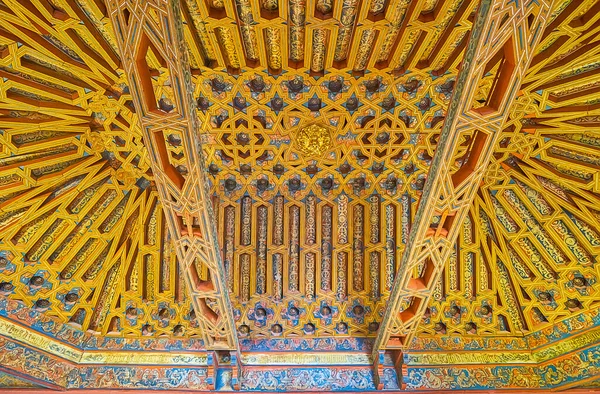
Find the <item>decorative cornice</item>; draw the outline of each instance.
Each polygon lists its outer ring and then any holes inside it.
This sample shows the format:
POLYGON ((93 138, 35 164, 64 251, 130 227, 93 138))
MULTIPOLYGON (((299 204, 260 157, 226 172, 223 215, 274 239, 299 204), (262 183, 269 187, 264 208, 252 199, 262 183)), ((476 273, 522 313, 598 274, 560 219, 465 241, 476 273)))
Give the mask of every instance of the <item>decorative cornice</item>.
MULTIPOLYGON (((531 333, 524 337, 477 338, 473 343, 466 342, 466 338, 443 337, 422 339, 413 342, 413 347, 404 354, 405 365, 434 365, 515 364, 533 364, 545 362, 600 342, 600 311, 587 311, 563 321, 555 326, 531 333)), ((151 338, 139 339, 149 351, 140 350, 127 341, 123 347, 115 348, 112 342, 107 346, 102 346, 103 340, 61 324, 44 324, 54 330, 40 332, 24 325, 23 316, 52 321, 45 316, 24 306, 20 303, 3 298, 5 309, 0 317, 0 335, 76 364, 133 365, 174 365, 207 366, 207 356, 203 350, 161 348, 152 344, 162 340, 151 338), (80 338, 75 333, 84 335, 74 346, 56 338, 80 338), (92 339, 102 344, 92 349, 85 348, 92 339)), ((335 342, 327 347, 320 345, 313 351, 306 351, 306 343, 297 344, 291 340, 272 340, 252 345, 242 341, 242 348, 252 349, 242 354, 242 363, 250 365, 370 365, 372 361, 366 348, 351 346, 341 347, 335 342)), ((326 341, 327 337, 314 340, 326 341)))
POLYGON ((513 352, 499 353, 481 352, 463 352, 441 353, 408 353, 404 354, 404 365, 427 365, 432 366, 439 365, 448 366, 446 365, 495 364, 511 364, 515 363, 522 364, 533 364, 537 363, 530 352, 517 351, 513 352))
POLYGON ((353 365, 372 365, 372 360, 369 354, 347 353, 281 353, 277 354, 265 353, 256 354, 252 353, 250 354, 242 354, 241 360, 244 365, 259 365, 282 366, 287 365, 291 366, 296 365, 342 365, 346 364, 353 365))
POLYGON ((487 337, 451 336, 419 337, 412 341, 408 349, 409 353, 424 352, 434 352, 487 351, 520 351, 541 349, 563 341, 567 338, 577 334, 585 332, 600 325, 600 310, 587 310, 562 321, 520 337, 509 336, 487 337))
POLYGON ((600 326, 587 331, 535 350, 493 351, 473 351, 444 353, 440 352, 409 352, 404 355, 404 363, 407 365, 441 365, 445 366, 450 365, 465 365, 476 364, 480 365, 489 364, 536 364, 546 362, 566 355, 574 351, 596 345, 600 343, 600 326))
MULTIPOLYGON (((29 374, 35 379, 67 388, 124 388, 183 389, 210 390, 206 380, 210 369, 206 355, 201 353, 176 353, 167 351, 129 352, 121 350, 84 350, 69 346, 52 337, 29 329, 4 317, 0 317, 0 346, 7 363, 6 368, 20 374, 29 374), (50 364, 57 368, 57 372, 47 373, 50 364), (143 377, 147 375, 157 377, 154 383, 143 377), (128 376, 128 381, 118 377, 128 376)), ((543 369, 555 364, 562 374, 558 384, 550 379, 540 378, 529 387, 557 387, 563 384, 570 384, 575 380, 565 374, 565 363, 580 362, 597 350, 600 337, 600 324, 576 334, 572 337, 531 351, 485 352, 415 352, 405 354, 406 373, 403 377, 409 386, 416 389, 424 388, 429 389, 436 388, 436 376, 446 376, 454 380, 458 379, 461 371, 473 371, 473 377, 480 370, 490 374, 493 368, 509 369, 519 376, 524 376, 530 371, 543 369), (424 378, 425 374, 430 374, 431 378, 424 378)), ((244 371, 242 390, 269 390, 265 382, 273 381, 273 389, 282 390, 300 389, 292 383, 302 376, 320 376, 326 381, 320 382, 332 391, 356 390, 359 386, 341 384, 340 376, 356 376, 363 391, 374 390, 371 361, 367 353, 347 352, 250 352, 243 355, 244 371)), ((396 376, 390 358, 385 357, 385 389, 392 390, 397 389, 396 376)), ((494 388, 523 387, 520 382, 508 382, 501 378, 485 387, 494 388)), ((590 361, 584 368, 597 368, 590 361)), ((317 385, 316 381, 307 382, 308 386, 317 385)))
POLYGON ((20 325, 3 317, 0 317, 0 335, 10 339, 16 340, 28 346, 62 358, 68 361, 77 363, 82 359, 83 351, 75 348, 46 335, 42 334, 20 325))

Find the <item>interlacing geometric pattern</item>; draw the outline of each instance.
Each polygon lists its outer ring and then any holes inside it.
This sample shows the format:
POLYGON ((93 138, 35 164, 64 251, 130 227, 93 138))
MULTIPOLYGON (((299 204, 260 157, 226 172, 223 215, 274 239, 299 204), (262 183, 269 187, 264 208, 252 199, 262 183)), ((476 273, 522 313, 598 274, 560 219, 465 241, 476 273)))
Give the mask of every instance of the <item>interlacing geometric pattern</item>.
POLYGON ((112 38, 112 27, 107 27, 106 10, 101 2, 80 3, 71 2, 39 9, 29 2, 4 2, 0 9, 3 56, 2 61, 2 166, 1 221, 2 256, 0 260, 2 294, 26 301, 32 306, 76 327, 98 333, 113 335, 198 335, 197 323, 190 315, 190 303, 185 301, 184 285, 175 263, 175 256, 153 181, 148 154, 142 142, 142 135, 112 38))
POLYGON ((396 79, 378 77, 364 80, 357 85, 342 74, 333 74, 321 80, 297 79, 274 81, 266 74, 257 72, 235 79, 222 73, 207 72, 195 88, 201 104, 199 116, 206 116, 211 132, 203 135, 210 179, 219 198, 215 205, 219 220, 218 226, 229 286, 241 336, 246 338, 303 336, 371 336, 375 334, 392 284, 399 251, 408 233, 411 212, 415 209, 434 148, 434 137, 411 132, 411 128, 439 130, 453 81, 451 77, 435 80, 427 73, 412 74, 396 79))
MULTIPOLYGON (((512 103, 546 24, 551 5, 547 2, 535 3, 520 3, 484 0, 480 3, 479 12, 462 63, 453 95, 415 218, 415 223, 410 233, 374 350, 402 348, 410 343, 426 310, 435 285, 450 256, 478 189, 508 114, 508 108, 512 103), (495 79, 484 100, 476 100, 477 87, 489 71, 497 66, 495 79)), ((520 312, 510 288, 506 286, 500 289, 517 324, 522 320, 518 318, 520 312)), ((501 283, 508 282, 508 269, 500 262, 496 267, 501 283)))
POLYGON ((198 139, 199 120, 196 116, 189 67, 181 33, 178 3, 166 1, 107 1, 133 99, 150 156, 155 181, 182 275, 185 279, 187 292, 196 312, 195 317, 200 324, 205 346, 209 350, 228 350, 233 352, 226 355, 226 360, 234 365, 232 384, 239 389, 239 375, 237 368, 239 353, 238 341, 217 238, 201 146, 198 139), (157 70, 159 75, 152 75, 153 70, 157 70))
POLYGON ((487 172, 444 273, 444 281, 438 283, 425 320, 421 326, 419 336, 459 332, 484 335, 488 332, 508 332, 513 327, 524 333, 549 325, 579 311, 598 309, 597 288, 598 269, 595 264, 598 251, 597 176, 597 115, 598 47, 590 41, 600 30, 597 8, 578 2, 561 2, 555 6, 522 86, 522 94, 515 100, 487 172), (509 290, 508 299, 501 294, 502 287, 509 290), (508 309, 508 300, 514 305, 508 309))
MULTIPOLYGON (((26 307, 85 333, 87 349, 217 349, 240 350, 243 361, 258 351, 301 355, 307 351, 375 353, 357 372, 374 388, 377 377, 388 383, 396 380, 390 361, 377 350, 399 349, 406 353, 470 350, 478 364, 486 364, 483 348, 496 354, 535 347, 523 339, 547 343, 552 329, 599 309, 600 197, 600 61, 600 0, 513 1, 425 0, 124 1, 80 0, 1 0, 0 11, 0 300, 22 301, 19 323, 72 343, 76 334, 36 320, 26 307), (379 376, 370 376, 370 362, 380 361, 379 376)), ((469 386, 459 372, 424 362, 402 372, 411 388, 474 387, 476 373, 493 374, 492 367, 472 366, 469 386)), ((263 388, 273 382, 251 368, 242 377, 242 387, 263 388)), ((271 370, 279 390, 291 379, 284 365, 271 370)), ((593 371, 596 365, 587 359, 576 370, 593 371)), ((391 353, 399 366, 400 352, 391 353)))

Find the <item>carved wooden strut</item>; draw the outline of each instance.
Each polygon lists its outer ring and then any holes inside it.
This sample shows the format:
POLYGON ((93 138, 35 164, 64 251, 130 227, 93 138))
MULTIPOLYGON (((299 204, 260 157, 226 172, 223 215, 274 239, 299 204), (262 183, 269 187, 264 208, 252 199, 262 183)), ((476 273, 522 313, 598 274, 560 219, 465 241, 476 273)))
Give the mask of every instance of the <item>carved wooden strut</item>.
POLYGON ((133 102, 143 130, 143 137, 151 159, 152 169, 170 233, 175 247, 181 271, 185 277, 188 293, 196 312, 195 316, 201 327, 206 348, 218 352, 209 356, 215 365, 230 363, 233 369, 232 386, 239 387, 238 371, 239 349, 234 320, 225 278, 205 172, 202 149, 198 139, 200 124, 196 111, 178 1, 156 0, 115 0, 107 2, 133 102))
MULTIPOLYGON (((509 113, 510 105, 518 94, 522 79, 535 53, 535 49, 542 36, 551 8, 551 1, 483 0, 480 4, 451 100, 446 118, 414 221, 373 351, 377 378, 382 376, 383 351, 388 350, 400 350, 410 344, 427 309, 433 288, 440 277, 453 249, 462 224, 475 197, 509 113), (475 101, 474 94, 487 73, 496 68, 497 72, 485 102, 475 101)), ((401 358, 400 352, 392 352, 398 370, 401 358)))

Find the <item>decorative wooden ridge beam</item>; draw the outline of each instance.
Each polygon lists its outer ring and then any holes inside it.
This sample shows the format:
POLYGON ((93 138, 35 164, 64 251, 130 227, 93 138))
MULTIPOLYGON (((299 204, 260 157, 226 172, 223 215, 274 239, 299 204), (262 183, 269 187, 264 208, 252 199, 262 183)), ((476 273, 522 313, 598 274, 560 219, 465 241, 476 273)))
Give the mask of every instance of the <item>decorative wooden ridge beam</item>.
MULTIPOLYGON (((542 36, 551 8, 551 0, 530 1, 500 0, 483 0, 480 4, 467 46, 448 111, 415 218, 374 348, 376 376, 381 376, 384 350, 401 350, 410 344, 427 309, 432 290, 439 279, 454 247, 460 229, 476 194, 508 115, 510 106, 517 95, 524 75, 534 55, 534 51, 542 36), (490 83, 490 88, 485 102, 475 100, 474 95, 484 83, 490 83)), ((398 369, 402 356, 397 351, 393 356, 398 369)))
POLYGON ((232 383, 235 388, 238 384, 239 348, 232 309, 228 294, 205 172, 202 149, 197 137, 200 127, 192 94, 193 90, 183 35, 178 1, 160 0, 109 0, 107 5, 114 27, 122 62, 128 79, 131 96, 143 130, 143 137, 151 159, 153 173, 170 234, 176 251, 181 273, 185 277, 188 293, 194 307, 207 350, 226 351, 209 357, 209 364, 219 365, 228 360, 234 370, 232 383))

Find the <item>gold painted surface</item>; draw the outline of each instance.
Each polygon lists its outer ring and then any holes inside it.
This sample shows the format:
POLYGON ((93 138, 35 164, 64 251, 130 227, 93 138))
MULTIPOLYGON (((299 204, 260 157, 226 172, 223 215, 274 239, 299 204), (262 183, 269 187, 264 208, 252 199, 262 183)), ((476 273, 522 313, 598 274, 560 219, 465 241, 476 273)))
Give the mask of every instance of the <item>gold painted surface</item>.
POLYGON ((568 353, 574 350, 579 349, 598 344, 600 341, 600 330, 593 330, 574 337, 567 338, 553 345, 533 352, 533 356, 537 362, 544 362, 568 353))
POLYGON ((313 45, 312 43, 313 51, 311 65, 311 71, 316 72, 322 72, 324 69, 326 52, 326 31, 323 29, 315 29, 313 32, 313 45))
POLYGON ((0 335, 17 340, 25 344, 61 357, 72 362, 78 362, 81 358, 83 352, 47 336, 36 332, 26 327, 21 326, 0 317, 0 335))
MULTIPOLYGON (((152 351, 124 351, 112 350, 98 351, 88 350, 82 351, 69 346, 43 334, 37 333, 4 318, 0 318, 0 334, 30 346, 78 364, 135 365, 178 365, 207 366, 207 357, 203 354, 193 354, 152 351)), ((479 351, 463 352, 459 351, 447 352, 406 352, 405 359, 406 365, 447 365, 490 364, 539 363, 563 356, 573 351, 597 344, 600 337, 600 330, 594 329, 565 340, 531 351, 479 351)), ((299 353, 250 353, 242 353, 241 361, 246 365, 367 365, 372 365, 371 354, 335 353, 322 352, 316 353, 307 352, 299 353)), ((391 363, 390 357, 386 355, 386 362, 391 363)))
POLYGON ((128 364, 143 365, 189 365, 200 366, 207 365, 207 356, 203 354, 194 354, 148 351, 103 351, 81 350, 74 348, 46 335, 34 331, 3 318, 0 318, 0 335, 16 340, 26 345, 49 353, 74 363, 83 364, 120 364, 124 365, 128 364))
POLYGON ((0 388, 30 388, 39 387, 39 386, 25 380, 12 375, 10 375, 4 372, 0 372, 0 388))
POLYGON ((304 353, 280 354, 275 353, 263 354, 257 354, 247 353, 242 355, 241 359, 243 364, 248 365, 270 365, 274 366, 281 365, 341 365, 345 364, 356 365, 371 365, 372 361, 370 355, 366 354, 322 353, 316 353, 302 352, 304 353))
POLYGON ((132 365, 176 365, 203 366, 207 365, 207 355, 192 355, 183 353, 173 354, 166 352, 162 353, 146 351, 138 352, 128 352, 114 351, 110 352, 88 351, 84 351, 81 356, 78 364, 99 364, 132 365))
MULTIPOLYGON (((164 207, 163 214, 177 259, 174 269, 179 272, 185 287, 179 291, 186 291, 193 308, 188 317, 201 327, 202 339, 207 349, 239 352, 239 348, 233 312, 226 284, 225 268, 222 263, 211 198, 202 152, 202 146, 197 137, 201 124, 194 112, 197 104, 193 94, 189 60, 184 47, 180 4, 167 0, 150 3, 129 3, 118 0, 111 0, 106 3, 116 32, 119 53, 123 60, 125 74, 131 90, 133 106, 139 115, 139 121, 149 154, 159 201, 164 207), (150 73, 154 60, 161 78, 156 86, 150 73), (169 153, 167 141, 172 148, 183 147, 169 153), (163 17, 152 18, 156 12, 162 13, 163 17), (128 31, 120 31, 126 24, 128 31)), ((95 331, 107 316, 102 311, 109 308, 117 287, 116 277, 122 262, 118 261, 111 267, 103 284, 97 309, 93 313, 90 329, 95 331)), ((237 0, 237 11, 242 23, 243 40, 247 58, 255 60, 255 31, 251 7, 248 1, 237 0)), ((156 272, 152 263, 156 256, 144 255, 143 259, 147 281, 154 282, 156 272)), ((159 326, 174 317, 168 304, 158 310, 159 326)), ((172 268, 162 264, 159 273, 164 286, 166 279, 164 273, 172 268)), ((118 330, 119 318, 113 318, 109 325, 110 332, 118 330)), ((152 334, 153 329, 150 325, 143 325, 142 335, 152 334)), ((175 335, 182 335, 184 328, 180 325, 172 329, 175 335)), ((236 382, 240 371, 233 365, 236 382)))
POLYGON ((282 65, 281 45, 280 40, 280 30, 276 28, 266 28, 266 41, 268 57, 268 63, 270 68, 274 70, 280 70, 282 65))
POLYGON ((459 239, 457 252, 460 264, 457 271, 451 266, 444 277, 443 293, 430 304, 431 315, 421 324, 419 337, 445 335, 435 330, 437 322, 445 324, 447 332, 458 331, 467 333, 466 323, 476 323, 476 337, 493 332, 507 335, 520 324, 527 333, 549 327, 566 317, 585 311, 597 310, 599 270, 594 262, 600 245, 597 231, 598 221, 595 208, 599 202, 596 196, 586 191, 594 188, 594 174, 598 173, 593 163, 599 147, 591 129, 587 133, 582 127, 596 128, 597 108, 591 106, 592 116, 579 112, 586 105, 595 105, 594 95, 579 95, 569 101, 559 101, 541 90, 577 85, 580 78, 598 79, 582 65, 590 63, 591 55, 582 53, 557 68, 550 66, 562 59, 598 28, 580 29, 570 26, 579 11, 566 9, 562 1, 555 4, 555 13, 564 12, 562 23, 547 30, 538 47, 538 53, 524 79, 523 95, 516 99, 510 110, 510 116, 482 185, 470 211, 468 220, 472 223, 459 239), (494 264, 499 258, 510 273, 504 284, 515 291, 517 306, 510 311, 497 304, 495 298, 501 289, 494 264), (567 75, 582 75, 574 80, 556 78, 555 73, 563 68, 567 75), (559 45, 551 46, 558 36, 567 32, 574 35, 559 45), (453 288, 449 280, 457 273, 465 278, 453 288), (452 317, 452 306, 459 307, 460 316, 452 317), (490 307, 491 314, 482 313, 485 307, 490 307), (550 293, 550 299, 541 293, 550 293), (570 309, 567 302, 574 303, 570 309))
POLYGON ((458 365, 473 364, 501 364, 524 363, 542 363, 565 355, 577 350, 596 345, 600 342, 600 330, 596 328, 582 333, 576 333, 576 336, 566 338, 530 351, 512 350, 499 351, 495 350, 477 350, 468 352, 454 351, 434 352, 420 351, 408 352, 405 357, 406 363, 416 365, 445 365, 454 364, 458 365))
POLYGON ((450 354, 431 354, 409 353, 405 356, 405 363, 408 365, 443 365, 494 364, 530 364, 539 362, 529 353, 517 352, 496 353, 492 352, 454 352, 450 354))
POLYGON ((295 136, 295 140, 298 150, 309 156, 320 156, 332 147, 332 139, 328 128, 320 125, 315 124, 300 129, 295 136))
MULTIPOLYGON (((220 2, 190 10, 200 45, 194 48, 193 32, 185 33, 193 63, 195 97, 207 99, 211 106, 197 112, 203 123, 206 163, 218 165, 218 172, 210 177, 222 247, 224 243, 224 209, 235 211, 230 255, 232 284, 241 276, 239 256, 257 253, 256 215, 250 218, 249 244, 239 242, 241 194, 251 195, 253 214, 258 206, 268 207, 265 284, 256 287, 256 276, 249 278, 250 300, 243 301, 236 285, 230 290, 239 325, 249 325, 249 337, 375 336, 368 324, 380 322, 390 290, 381 284, 380 299, 371 290, 373 272, 366 261, 377 250, 383 265, 385 234, 391 223, 396 268, 405 243, 402 227, 410 228, 437 141, 463 51, 453 55, 461 35, 471 28, 469 8, 452 25, 447 23, 455 9, 453 1, 431 22, 420 16, 438 3, 418 0, 409 16, 406 1, 390 2, 383 20, 367 21, 372 2, 361 1, 353 28, 339 2, 294 2, 305 8, 304 17, 295 20, 299 32, 305 28, 303 46, 280 50, 282 76, 275 78, 262 71, 279 54, 262 43, 265 29, 278 29, 283 47, 290 37, 289 6, 279 2, 280 16, 267 20, 252 10, 257 44, 253 57, 257 68, 248 68, 237 13, 220 2), (299 255, 299 292, 288 292, 289 212, 298 205, 303 232, 308 223, 315 223, 315 243, 300 232, 302 250, 316 255, 315 280, 315 303, 305 302, 305 255, 299 255), (331 119, 331 148, 305 161, 295 145, 293 130, 323 119, 331 119), (354 237, 353 211, 357 203, 364 206, 363 292, 353 290, 354 237), (331 65, 338 41, 348 41, 348 55, 360 55, 369 74, 347 79, 357 57, 348 57, 348 63, 331 65), (322 277, 322 229, 332 226, 331 270, 322 277), (263 325, 255 322, 253 311, 259 302, 273 311, 263 325), (331 321, 318 317, 321 301, 338 309, 331 321), (287 318, 290 301, 304 309, 296 326, 287 318), (360 46, 364 26, 379 32, 366 48, 360 46), (318 198, 314 222, 304 200, 310 192, 318 198), (302 75, 305 90, 293 93, 287 81, 302 75), (361 320, 353 316, 354 301, 369 308, 361 320), (306 107, 311 97, 322 101, 318 116, 306 107), (370 211, 370 195, 381 195, 381 209, 370 211), (360 100, 359 108, 351 112, 346 103, 353 95, 360 100), (370 92, 365 82, 379 78, 383 85, 370 92), (253 90, 249 82, 259 76, 266 88, 253 90), (300 191, 290 192, 289 180, 300 179, 300 191), (340 92, 332 92, 330 82, 343 78, 340 92), (225 192, 225 181, 236 178, 235 191, 225 192), (394 192, 385 185, 391 175, 399 182, 394 192), (309 68, 314 72, 329 71, 324 78, 308 77, 309 68), (280 97, 285 107, 275 112, 272 100, 280 97), (212 77, 219 77, 226 87, 213 89, 212 77), (275 209, 284 211, 280 225, 274 223, 275 209), (274 174, 275 164, 285 165, 284 176, 274 174), (234 107, 235 96, 245 98, 245 107, 234 107), (348 334, 336 331, 337 323, 347 323, 348 334), (330 206, 332 222, 319 221, 330 206), (307 323, 316 325, 314 335, 302 330, 307 323), (265 191, 258 190, 259 179, 269 180, 265 191), (315 176, 305 171, 312 163, 319 169, 315 176), (408 71, 396 77, 389 72, 400 67, 408 71), (351 170, 344 176, 339 169, 346 161, 351 170), (331 190, 322 187, 325 178, 333 180, 331 190), (242 165, 251 165, 251 172, 241 176, 242 165), (272 331, 273 324, 282 324, 282 334, 272 331), (366 186, 356 193, 362 175, 366 186), (311 4, 325 15, 316 17, 311 4), (380 241, 370 242, 377 229, 380 241), (278 206, 275 195, 286 197, 278 206), (242 73, 233 77, 223 69, 242 73)), ((37 18, 16 1, 4 1, 13 12, 2 11, 1 71, 7 80, 1 89, 0 115, 0 237, 7 268, 0 268, 0 281, 15 286, 8 296, 34 307, 39 300, 51 301, 47 313, 87 331, 94 311, 103 306, 96 330, 106 336, 113 321, 118 321, 114 335, 140 337, 199 335, 163 216, 148 155, 114 47, 113 26, 93 1, 62 4, 69 20, 37 18), (120 261, 119 275, 113 275, 112 303, 102 302, 101 290, 111 267, 120 261), (38 290, 31 287, 28 280, 40 273, 45 282, 38 290), (71 28, 90 48, 68 35, 71 28), (71 292, 78 296, 71 305, 64 300, 71 292)), ((449 265, 429 307, 430 314, 420 324, 420 337, 440 336, 435 323, 460 336, 510 336, 549 327, 568 316, 596 306, 600 273, 595 260, 600 251, 598 181, 598 113, 593 45, 577 53, 598 30, 591 22, 579 26, 576 21, 593 3, 586 0, 574 11, 562 6, 553 13, 568 13, 536 49, 541 55, 526 74, 522 94, 510 108, 510 129, 504 130, 479 193, 469 212, 470 227, 464 226, 457 245, 456 264, 449 265), (512 306, 498 300, 501 283, 516 290, 512 306), (508 276, 499 278, 498 259, 507 267, 508 276), (582 305, 569 309, 565 302, 576 299, 582 305), (541 292, 551 292, 551 300, 539 300, 541 292), (587 284, 575 287, 574 279, 584 277, 587 284), (476 333, 470 333, 466 323, 476 323, 476 333), (457 305, 460 317, 450 312, 457 305)), ((175 167, 183 164, 176 135, 166 145, 175 167)), ((154 84, 164 86, 168 76, 152 58, 154 84)), ((493 81, 494 71, 477 95, 480 99, 493 81)), ((172 101, 173 91, 161 87, 158 94, 172 101)))
MULTIPOLYGON (((545 29, 553 2, 543 1, 534 5, 522 3, 515 8, 500 0, 484 0, 480 5, 451 100, 444 125, 439 136, 439 142, 431 162, 431 167, 415 217, 415 225, 411 228, 395 281, 374 347, 374 356, 384 350, 405 349, 418 334, 422 320, 430 318, 432 291, 445 273, 449 272, 450 290, 458 289, 458 261, 455 256, 460 248, 458 241, 463 226, 468 220, 470 207, 478 195, 479 188, 499 137, 509 121, 509 110, 528 67, 533 58, 533 50, 542 38, 533 28, 523 29, 527 26, 535 26, 541 30, 545 29), (473 99, 473 92, 480 92, 480 86, 494 66, 486 63, 497 57, 503 57, 496 76, 497 83, 480 106, 473 99), (503 24, 501 15, 513 15, 511 23, 503 24), (512 37, 519 35, 522 41, 522 45, 513 45, 512 37)), ((523 314, 518 303, 517 292, 511 285, 509 271, 499 258, 491 261, 493 269, 498 273, 499 297, 506 306, 517 333, 526 330, 523 314)), ((459 305, 452 305, 445 315, 461 323, 463 311, 459 305)), ((465 330, 469 333, 477 332, 477 324, 465 321, 465 330)), ((438 332, 446 333, 446 325, 440 321, 435 326, 438 332)))
MULTIPOLYGON (((53 35, 49 45, 42 32, 29 23, 29 12, 15 1, 6 4, 20 12, 18 17, 0 16, 10 33, 3 36, 10 56, 3 58, 23 79, 12 78, 3 88, 11 96, 1 103, 4 114, 0 121, 4 129, 1 157, 10 166, 2 174, 0 235, 8 268, 0 273, 0 279, 13 287, 9 296, 21 299, 33 308, 40 299, 49 301, 49 313, 83 330, 92 329, 101 335, 144 336, 199 335, 181 276, 175 268, 175 255, 164 218, 149 160, 121 70, 109 18, 94 4, 83 1, 65 6, 64 11, 80 18, 76 28, 78 33, 98 51, 94 54, 85 46, 75 46, 67 33, 70 21, 55 20, 38 22, 53 35), (40 289, 30 287, 29 280, 37 274, 45 280, 40 289), (14 39, 24 32, 28 38, 20 48, 14 39), (41 100, 44 110, 30 100, 41 100), (79 7, 89 12, 89 21, 79 7)), ((207 17, 208 9, 185 2, 203 49, 189 51, 192 57, 202 55, 232 69, 241 69, 243 62, 243 43, 230 23, 232 14, 219 21, 207 17)), ((368 334, 367 326, 382 307, 383 299, 373 302, 365 299, 372 312, 367 318, 350 322, 344 317, 354 298, 338 303, 333 294, 326 294, 316 288, 317 298, 324 297, 338 308, 336 320, 323 326, 316 320, 318 336, 336 335, 334 325, 342 320, 363 335, 368 334)), ((325 108, 335 108, 337 118, 355 125, 366 116, 365 107, 348 118, 342 105, 350 93, 329 97, 314 78, 308 84, 312 95, 318 91, 325 108)), ((251 106, 235 120, 254 122, 254 116, 270 109, 267 105, 254 103, 247 88, 235 89, 251 106)), ((154 70, 157 86, 164 86, 168 77, 154 53, 147 57, 154 70)), ((264 79, 287 103, 302 104, 302 99, 288 98, 283 85, 263 74, 264 79)), ((175 166, 183 171, 177 135, 166 145, 175 166)), ((351 193, 348 181, 360 175, 362 164, 357 158, 350 175, 333 178, 351 193)), ((385 133, 403 127, 390 117, 391 123, 373 127, 363 135, 385 133)), ((212 106, 204 121, 208 125, 230 106, 212 106)), ((373 136, 359 148, 369 155, 376 150, 376 145, 373 136)), ((344 154, 350 157, 355 148, 341 137, 346 130, 339 130, 344 154)), ((172 104, 174 96, 169 88, 159 88, 156 93, 172 104)), ((275 141, 285 135, 285 128, 261 134, 275 141)), ((386 154, 389 159, 402 152, 403 145, 395 143, 386 154)), ((352 94, 362 94, 363 80, 351 81, 352 94)), ((206 147, 207 162, 212 162, 217 152, 216 146, 206 147)), ((232 154, 238 165, 244 162, 230 146, 220 152, 232 154)), ((227 173, 222 171, 213 190, 217 194, 227 173)), ((434 107, 417 122, 423 122, 442 107, 434 107)), ((386 92, 400 94, 390 78, 386 92)), ((426 163, 414 162, 418 170, 413 180, 426 168, 426 163)), ((331 288, 336 288, 338 275, 331 271, 331 288)), ((373 185, 365 194, 373 192, 378 180, 370 177, 368 184, 373 185)), ((296 329, 314 319, 311 311, 296 329)), ((211 135, 209 141, 220 139, 222 128, 211 135)), ((226 205, 237 206, 238 200, 225 197, 226 205)), ((420 150, 407 146, 410 156, 416 157, 420 150)), ((250 189, 255 178, 250 177, 242 184, 250 189)), ((238 305, 243 321, 247 321, 245 308, 238 305)), ((192 63, 201 67, 205 59, 198 57, 192 63)), ((375 100, 368 111, 380 111, 375 100)), ((280 40, 289 28, 282 23, 280 40)), ((303 111, 302 119, 312 122, 312 117, 303 111)), ((202 87, 203 95, 211 97, 213 92, 202 87)), ((287 67, 287 59, 282 55, 282 70, 287 67)), ((327 46, 336 41, 333 30, 327 46)), ((303 75, 302 65, 297 71, 287 73, 303 75)), ((262 18, 255 28, 262 33, 262 18)), ((409 141, 409 133, 403 132, 402 140, 409 141)), ((389 195, 387 203, 392 204, 396 197, 389 195)), ((215 9, 223 8, 223 3, 215 2, 215 9)), ((190 30, 185 37, 191 40, 194 33, 190 30)), ((311 10, 306 17, 314 21, 311 10)), ((267 153, 259 150, 254 157, 267 153)), ((315 249, 318 262, 321 253, 315 249)), ((306 21, 297 20, 299 26, 306 21)))

